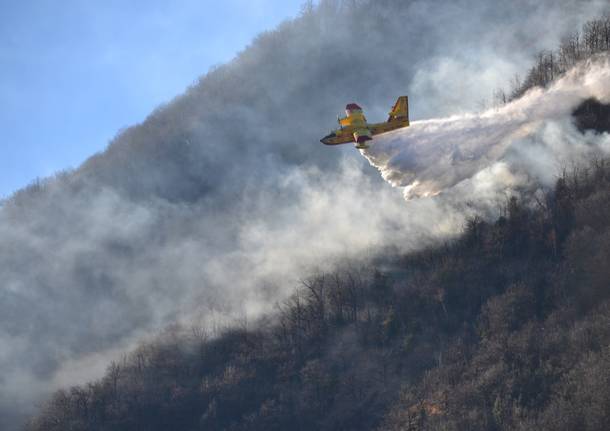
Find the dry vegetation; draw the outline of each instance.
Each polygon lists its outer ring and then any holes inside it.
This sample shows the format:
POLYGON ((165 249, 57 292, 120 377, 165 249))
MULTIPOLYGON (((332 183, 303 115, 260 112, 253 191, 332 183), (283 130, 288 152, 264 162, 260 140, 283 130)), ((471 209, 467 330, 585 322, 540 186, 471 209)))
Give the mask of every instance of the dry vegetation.
POLYGON ((610 291, 610 163, 599 161, 559 179, 554 191, 532 208, 513 200, 507 204, 505 216, 493 223, 472 219, 462 238, 443 247, 399 258, 390 275, 371 268, 350 268, 305 280, 290 299, 279 306, 276 320, 227 329, 213 338, 205 328, 175 329, 110 366, 103 380, 58 392, 26 429, 31 431, 78 430, 230 430, 341 429, 428 430, 446 429, 601 430, 610 420, 610 291))

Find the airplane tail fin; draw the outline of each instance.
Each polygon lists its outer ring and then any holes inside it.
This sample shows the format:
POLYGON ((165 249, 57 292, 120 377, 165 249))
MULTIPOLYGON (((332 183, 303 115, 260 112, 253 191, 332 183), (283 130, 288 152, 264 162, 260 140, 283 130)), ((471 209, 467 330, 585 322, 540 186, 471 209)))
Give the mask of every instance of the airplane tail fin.
POLYGON ((388 122, 399 120, 409 120, 408 96, 400 96, 397 100, 395 104, 389 114, 388 122))

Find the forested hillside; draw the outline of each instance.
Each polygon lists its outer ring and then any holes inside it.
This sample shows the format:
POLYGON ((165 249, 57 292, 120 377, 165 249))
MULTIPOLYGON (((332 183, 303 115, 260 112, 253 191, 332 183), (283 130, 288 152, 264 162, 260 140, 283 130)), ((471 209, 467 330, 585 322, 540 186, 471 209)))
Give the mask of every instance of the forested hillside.
POLYGON ((304 280, 290 299, 278 304, 277 318, 226 328, 215 334, 208 327, 174 328, 110 366, 103 380, 58 392, 27 429, 32 431, 95 430, 299 430, 436 430, 441 429, 604 430, 610 421, 610 290, 610 161, 600 159, 589 166, 578 168, 558 180, 554 191, 531 207, 512 199, 507 204, 504 216, 492 223, 473 218, 462 237, 441 247, 399 257, 386 272, 355 261, 341 269, 304 280))

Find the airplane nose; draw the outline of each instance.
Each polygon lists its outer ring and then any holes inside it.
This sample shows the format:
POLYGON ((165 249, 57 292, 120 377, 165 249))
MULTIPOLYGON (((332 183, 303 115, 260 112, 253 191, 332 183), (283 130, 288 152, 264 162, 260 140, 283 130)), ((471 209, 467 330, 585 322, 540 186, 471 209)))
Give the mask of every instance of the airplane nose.
POLYGON ((330 139, 336 136, 335 132, 330 134, 324 137, 320 140, 321 143, 329 145, 329 140, 330 139))

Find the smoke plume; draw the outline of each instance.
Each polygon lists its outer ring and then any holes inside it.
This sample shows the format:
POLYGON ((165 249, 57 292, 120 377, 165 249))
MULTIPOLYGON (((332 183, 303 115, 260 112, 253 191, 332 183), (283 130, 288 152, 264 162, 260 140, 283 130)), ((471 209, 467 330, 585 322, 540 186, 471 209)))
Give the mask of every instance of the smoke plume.
MULTIPOLYGON (((551 186, 566 165, 585 161, 595 155, 608 154, 610 143, 607 136, 582 136, 573 124, 572 113, 580 103, 589 98, 596 98, 603 103, 610 102, 610 60, 605 56, 587 62, 575 68, 547 89, 535 88, 519 99, 500 107, 477 114, 464 114, 446 118, 413 122, 410 128, 402 129, 376 139, 368 150, 362 150, 363 154, 391 185, 402 188, 406 199, 448 193, 456 186, 462 194, 467 183, 475 189, 485 183, 486 187, 498 190, 515 187, 518 183, 534 182, 543 186, 551 186)), ((473 196, 479 195, 478 190, 473 190, 473 196)))

